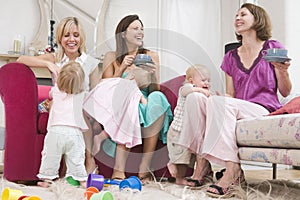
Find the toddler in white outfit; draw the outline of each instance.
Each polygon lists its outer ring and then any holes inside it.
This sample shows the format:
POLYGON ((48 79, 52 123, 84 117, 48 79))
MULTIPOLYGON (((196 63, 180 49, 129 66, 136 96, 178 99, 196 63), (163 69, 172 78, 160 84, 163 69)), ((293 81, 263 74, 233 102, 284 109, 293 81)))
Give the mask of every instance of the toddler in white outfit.
POLYGON ((63 155, 67 166, 66 177, 70 176, 75 180, 79 181, 81 186, 85 188, 86 186, 87 173, 84 165, 85 159, 85 144, 82 132, 88 130, 88 127, 84 120, 82 107, 85 94, 84 89, 84 71, 78 62, 69 62, 62 67, 59 73, 55 86, 51 89, 50 94, 53 100, 53 101, 50 111, 47 128, 48 132, 45 137, 41 164, 38 176, 42 181, 37 183, 39 186, 48 187, 51 180, 59 177, 58 173, 62 155, 63 155))

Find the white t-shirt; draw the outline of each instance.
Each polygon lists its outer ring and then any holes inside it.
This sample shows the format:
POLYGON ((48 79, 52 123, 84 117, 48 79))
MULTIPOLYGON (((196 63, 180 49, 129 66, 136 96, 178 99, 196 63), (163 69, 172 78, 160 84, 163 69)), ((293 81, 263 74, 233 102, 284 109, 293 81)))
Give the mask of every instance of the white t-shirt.
MULTIPOLYGON (((76 58, 75 61, 76 62, 78 62, 83 68, 85 75, 85 90, 88 91, 90 90, 89 84, 89 76, 94 70, 98 65, 100 61, 97 59, 83 52, 80 57, 76 58)), ((62 60, 58 63, 55 64, 59 67, 61 67, 69 62, 69 58, 65 54, 62 60)))

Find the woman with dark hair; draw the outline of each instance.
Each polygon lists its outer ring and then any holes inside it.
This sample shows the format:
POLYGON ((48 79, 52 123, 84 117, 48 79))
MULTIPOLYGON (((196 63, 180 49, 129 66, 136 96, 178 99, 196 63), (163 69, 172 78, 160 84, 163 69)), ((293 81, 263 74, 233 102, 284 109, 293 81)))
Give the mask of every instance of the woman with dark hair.
POLYGON ((225 171, 217 183, 209 186, 207 190, 207 195, 215 197, 228 197, 232 195, 231 188, 234 185, 239 185, 245 181, 238 154, 238 149, 235 132, 237 120, 267 115, 271 112, 279 109, 281 105, 278 99, 277 90, 284 97, 290 94, 291 88, 291 82, 289 76, 288 69, 290 65, 289 61, 282 63, 273 61, 269 62, 263 58, 264 53, 267 49, 274 48, 284 49, 282 44, 275 40, 270 40, 271 36, 271 25, 269 17, 264 9, 253 4, 247 3, 241 6, 235 17, 234 25, 237 38, 241 43, 241 46, 227 52, 224 57, 221 68, 225 73, 226 81, 226 95, 222 96, 213 95, 208 98, 195 94, 188 96, 186 100, 186 107, 184 111, 185 115, 183 127, 179 143, 191 149, 198 154, 202 156, 202 161, 197 164, 193 178, 202 183, 211 170, 210 162, 216 163, 226 167, 225 171), (193 141, 196 138, 198 142, 193 141))
MULTIPOLYGON (((146 99, 146 102, 137 104, 136 106, 139 117, 139 128, 141 131, 141 136, 143 143, 143 154, 138 173, 139 178, 144 182, 152 178, 150 170, 151 160, 159 138, 166 144, 166 136, 170 122, 173 116, 168 102, 165 96, 160 91, 159 83, 160 75, 159 60, 157 52, 156 52, 143 48, 144 29, 143 24, 137 15, 128 15, 121 20, 117 26, 115 33, 116 45, 116 51, 107 52, 104 58, 103 65, 103 75, 102 77, 104 81, 110 78, 135 79, 143 95, 146 99), (147 54, 151 59, 149 63, 144 63, 140 65, 135 65, 133 61, 138 54, 147 54), (143 85, 139 83, 143 81, 143 85)), ((112 137, 113 141, 117 143, 114 171, 113 170, 112 178, 125 179, 125 166, 130 148, 121 141, 114 141, 112 137)), ((94 136, 94 154, 96 154, 99 149, 101 144, 105 138, 102 134, 94 136)), ((91 114, 97 121, 103 125, 105 130, 109 136, 112 129, 108 130, 109 124, 99 119, 94 115, 91 114)), ((126 132, 127 139, 133 136, 128 130, 127 129, 121 131, 126 132)), ((113 100, 119 105, 121 100, 113 100)), ((102 91, 102 93, 109 93, 110 91, 102 91)), ((124 90, 124 86, 119 87, 124 90)), ((119 124, 120 127, 125 124, 119 124)), ((120 113, 119 111, 114 113, 120 113)))

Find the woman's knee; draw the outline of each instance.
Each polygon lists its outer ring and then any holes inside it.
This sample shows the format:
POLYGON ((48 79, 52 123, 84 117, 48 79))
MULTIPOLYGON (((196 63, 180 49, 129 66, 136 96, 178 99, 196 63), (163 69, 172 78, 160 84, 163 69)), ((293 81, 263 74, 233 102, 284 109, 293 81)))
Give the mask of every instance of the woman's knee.
POLYGON ((193 93, 192 93, 186 96, 186 102, 185 100, 186 105, 199 105, 203 106, 201 105, 205 106, 208 98, 204 95, 205 94, 195 92, 193 93))

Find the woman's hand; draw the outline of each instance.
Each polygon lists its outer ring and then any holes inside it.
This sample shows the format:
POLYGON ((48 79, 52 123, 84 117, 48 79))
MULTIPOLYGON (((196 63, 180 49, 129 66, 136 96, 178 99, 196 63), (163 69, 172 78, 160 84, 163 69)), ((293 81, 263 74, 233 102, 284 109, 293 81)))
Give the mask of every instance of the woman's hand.
POLYGON ((132 65, 135 58, 135 56, 133 55, 126 55, 123 60, 121 65, 122 67, 122 68, 126 69, 128 67, 132 65))
POLYGON ((290 61, 289 63, 288 61, 283 63, 277 62, 271 62, 271 63, 274 67, 276 69, 280 71, 281 72, 286 72, 288 69, 290 65, 290 61))
POLYGON ((157 68, 155 64, 150 63, 147 63, 139 65, 139 67, 151 73, 155 73, 157 68))
POLYGON ((51 73, 53 73, 54 77, 57 77, 60 70, 60 68, 55 64, 51 62, 47 62, 47 66, 51 73))

